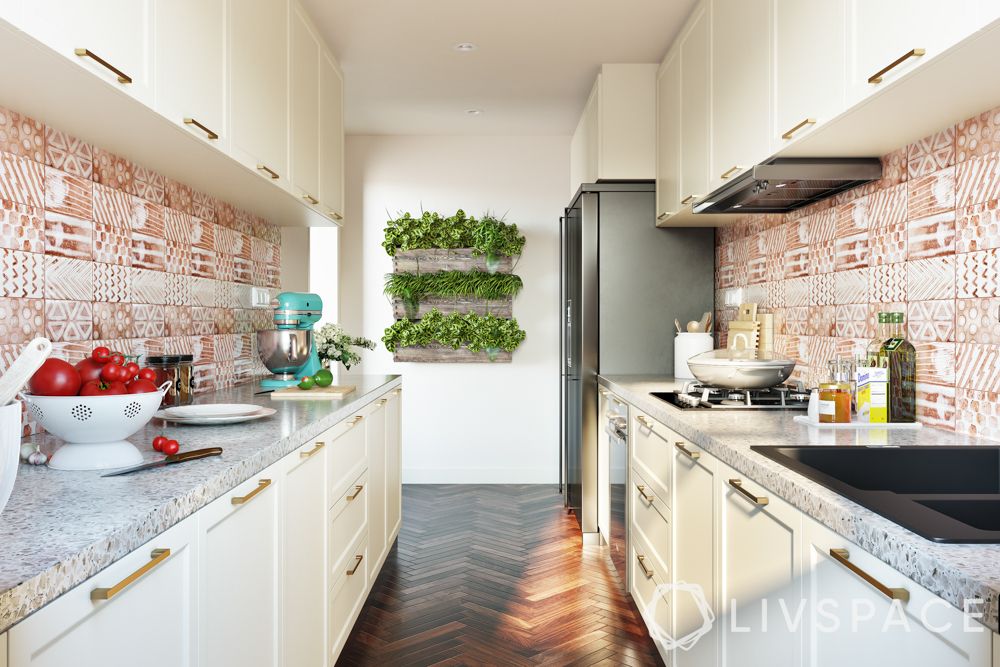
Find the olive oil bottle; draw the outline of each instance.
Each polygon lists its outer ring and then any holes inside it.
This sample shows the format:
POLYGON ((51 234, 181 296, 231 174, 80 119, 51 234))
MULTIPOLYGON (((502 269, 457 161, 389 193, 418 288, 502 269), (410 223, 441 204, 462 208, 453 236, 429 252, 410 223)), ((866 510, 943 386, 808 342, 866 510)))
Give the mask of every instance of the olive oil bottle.
POLYGON ((881 353, 888 359, 889 376, 888 399, 888 420, 892 423, 910 423, 916 421, 916 399, 915 392, 916 370, 916 352, 914 347, 905 337, 905 315, 900 312, 888 313, 889 337, 883 344, 881 353))

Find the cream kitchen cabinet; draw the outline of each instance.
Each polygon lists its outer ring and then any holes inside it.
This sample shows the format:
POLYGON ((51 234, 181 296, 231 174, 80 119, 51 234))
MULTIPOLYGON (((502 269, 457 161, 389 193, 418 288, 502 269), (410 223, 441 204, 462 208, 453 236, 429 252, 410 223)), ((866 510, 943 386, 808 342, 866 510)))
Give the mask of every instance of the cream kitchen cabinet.
POLYGON ((694 12, 679 40, 680 58, 680 148, 679 186, 680 206, 687 206, 697 198, 709 193, 711 146, 711 18, 709 5, 702 3, 694 12))
POLYGON ((154 0, 153 10, 154 78, 154 106, 159 113, 187 128, 195 135, 225 150, 228 139, 226 108, 226 22, 227 0, 154 0))
POLYGON ((772 145, 778 148, 799 137, 843 111, 846 107, 847 20, 848 0, 829 0, 817 3, 794 0, 774 0, 774 121, 771 134, 772 145))
POLYGON ((320 66, 323 44, 306 13, 297 2, 292 2, 290 16, 290 139, 291 181, 293 192, 311 204, 318 204, 320 190, 320 66))
POLYGON ((657 221, 662 221, 678 211, 680 207, 681 191, 680 179, 682 130, 681 125, 681 108, 683 101, 681 93, 681 60, 678 50, 674 49, 664 60, 657 74, 656 89, 657 108, 656 115, 657 128, 656 193, 656 205, 657 221))
POLYGON ((810 667, 831 667, 835 666, 874 667, 889 664, 953 667, 990 667, 993 634, 965 614, 826 527, 807 517, 803 521, 804 595, 808 604, 805 643, 806 647, 804 664, 810 667))
POLYGON ((674 432, 647 415, 633 408, 629 412, 631 416, 628 431, 631 441, 632 468, 638 472, 656 495, 669 505, 671 499, 673 451, 673 442, 681 439, 674 432))
POLYGON ((78 664, 98 664, 108 667, 131 667, 139 663, 153 667, 173 667, 197 665, 198 625, 199 606, 197 596, 198 539, 196 518, 191 517, 179 523, 10 629, 6 656, 11 667, 61 667, 78 664))
POLYGON ((56 0, 22 0, 17 26, 54 50, 117 86, 148 105, 152 102, 152 0, 75 0, 71 2, 56 0))
POLYGON ((289 0, 230 0, 228 28, 230 150, 233 157, 284 187, 288 187, 289 63, 289 0))
POLYGON ((281 619, 279 590, 281 583, 280 540, 281 514, 279 500, 282 470, 279 462, 247 480, 200 511, 199 556, 199 656, 202 665, 266 666, 279 664, 281 619))
POLYGON ((319 102, 320 112, 319 141, 320 158, 319 169, 319 194, 320 204, 324 213, 337 221, 343 220, 344 204, 344 166, 343 81, 339 67, 331 55, 324 52, 320 60, 319 102))
POLYGON ((709 188, 714 189, 770 155, 771 101, 772 9, 771 0, 711 0, 711 41, 712 45, 711 96, 712 168, 709 188))
POLYGON ((327 508, 326 467, 327 443, 321 437, 307 443, 282 461, 282 570, 281 645, 284 665, 324 665, 327 645, 326 571, 327 567, 327 508))
POLYGON ((329 653, 329 664, 335 664, 365 601, 369 587, 369 579, 373 566, 367 544, 367 534, 362 534, 355 543, 349 545, 349 554, 348 565, 338 570, 332 587, 329 594, 329 613, 331 632, 331 639, 329 653))
MULTIPOLYGON (((386 412, 385 407, 389 399, 383 397, 376 402, 375 409, 368 414, 365 421, 365 434, 369 456, 368 487, 367 491, 368 525, 368 554, 372 563, 379 564, 388 548, 386 525, 386 412)), ((371 568, 372 578, 377 574, 377 568, 371 568)))
POLYGON ((386 527, 388 544, 392 544, 401 527, 402 513, 401 501, 402 445, 402 389, 396 389, 388 396, 389 400, 385 408, 386 416, 386 457, 385 461, 386 477, 386 527))
POLYGON ((5 633, 0 636, 0 667, 8 667, 8 663, 7 659, 8 651, 7 647, 8 645, 7 638, 7 634, 5 633))

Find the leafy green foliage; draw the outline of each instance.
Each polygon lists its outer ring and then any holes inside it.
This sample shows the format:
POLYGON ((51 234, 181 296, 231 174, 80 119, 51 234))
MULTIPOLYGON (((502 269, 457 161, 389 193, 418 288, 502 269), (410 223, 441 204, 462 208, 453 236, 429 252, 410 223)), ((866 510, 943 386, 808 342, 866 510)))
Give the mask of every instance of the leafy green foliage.
POLYGON ((473 313, 445 315, 434 309, 419 321, 399 320, 385 330, 382 340, 388 351, 393 352, 400 348, 438 344, 455 349, 465 346, 471 351, 476 352, 489 348, 497 348, 511 352, 517 348, 527 335, 518 325, 516 319, 509 320, 490 315, 481 316, 473 313))
POLYGON ((518 295, 524 284, 519 276, 511 274, 493 274, 481 271, 445 271, 436 273, 421 274, 403 273, 386 275, 384 293, 389 296, 398 297, 409 303, 419 303, 425 296, 460 297, 476 297, 489 300, 518 295))
POLYGON ((354 337, 347 334, 339 324, 327 323, 314 332, 314 340, 319 358, 328 364, 340 362, 348 369, 360 362, 360 354, 351 348, 356 347, 371 350, 375 350, 375 342, 362 337, 354 337))
POLYGON ((398 251, 437 248, 445 249, 474 248, 476 254, 517 256, 522 252, 526 239, 519 233, 516 225, 508 224, 497 218, 488 214, 480 220, 466 215, 463 210, 458 210, 453 216, 445 217, 436 212, 423 212, 420 217, 413 217, 408 211, 398 218, 387 221, 382 246, 391 257, 398 251))

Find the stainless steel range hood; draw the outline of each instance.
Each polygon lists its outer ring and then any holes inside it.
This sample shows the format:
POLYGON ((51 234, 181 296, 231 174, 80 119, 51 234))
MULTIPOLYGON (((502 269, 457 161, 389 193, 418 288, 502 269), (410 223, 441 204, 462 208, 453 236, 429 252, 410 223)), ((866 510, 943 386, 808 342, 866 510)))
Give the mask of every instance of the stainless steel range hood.
POLYGON ((692 212, 696 214, 721 213, 782 213, 802 207, 838 193, 881 178, 882 170, 879 158, 775 158, 755 166, 706 196, 694 202, 692 212))

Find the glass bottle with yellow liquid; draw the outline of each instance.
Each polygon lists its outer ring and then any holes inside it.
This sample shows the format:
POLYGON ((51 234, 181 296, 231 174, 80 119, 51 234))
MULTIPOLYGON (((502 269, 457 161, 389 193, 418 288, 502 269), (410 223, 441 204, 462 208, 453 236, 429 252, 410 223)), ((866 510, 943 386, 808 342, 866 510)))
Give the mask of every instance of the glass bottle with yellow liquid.
POLYGON ((916 352, 914 346, 905 338, 905 315, 900 312, 889 313, 889 336, 882 345, 881 352, 888 360, 889 377, 888 398, 888 420, 892 423, 910 423, 916 420, 915 382, 916 378, 916 352))

